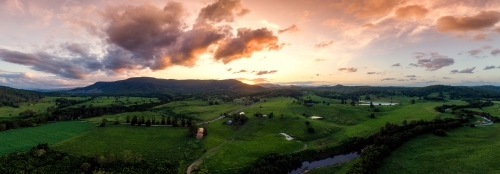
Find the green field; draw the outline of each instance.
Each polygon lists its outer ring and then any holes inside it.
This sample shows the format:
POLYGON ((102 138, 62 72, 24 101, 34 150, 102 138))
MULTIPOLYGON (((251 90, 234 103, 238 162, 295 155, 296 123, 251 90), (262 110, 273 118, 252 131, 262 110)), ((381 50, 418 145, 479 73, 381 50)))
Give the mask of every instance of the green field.
MULTIPOLYGON (((160 101, 156 98, 136 97, 129 97, 125 96, 117 97, 113 97, 101 96, 89 101, 75 105, 69 107, 78 107, 83 105, 88 106, 92 104, 94 106, 108 106, 113 104, 116 105, 121 105, 128 106, 138 104, 140 104, 160 101)), ((69 98, 67 99, 71 99, 73 98, 69 98)))
POLYGON ((52 145, 67 139, 77 136, 82 133, 98 125, 94 124, 78 122, 71 122, 62 122, 52 123, 35 127, 23 128, 11 130, 4 131, 0 132, 0 155, 11 153, 17 151, 26 151, 30 149, 40 143, 47 143, 50 145, 52 145))
POLYGON ((118 125, 109 124, 105 127, 101 127, 95 128, 86 133, 59 143, 53 146, 54 149, 63 151, 73 155, 83 155, 94 156, 98 154, 108 154, 112 153, 118 155, 128 151, 141 154, 143 159, 150 160, 186 160, 193 159, 199 156, 203 150, 202 143, 195 139, 187 136, 189 130, 185 127, 150 127, 140 126, 118 125))
POLYGON ((157 113, 149 111, 145 111, 143 112, 129 112, 117 114, 110 115, 106 115, 98 117, 85 118, 84 120, 91 122, 97 123, 101 122, 103 118, 107 119, 110 122, 114 122, 117 118, 120 123, 126 123, 126 117, 129 116, 132 118, 136 115, 139 119, 140 118, 143 116, 144 116, 146 120, 151 119, 154 117, 157 121, 161 121, 161 115, 157 113))
MULTIPOLYGON (((249 122, 235 131, 232 126, 222 125, 222 121, 211 123, 210 127, 226 127, 227 130, 219 136, 214 136, 213 133, 206 140, 207 149, 214 147, 219 143, 226 142, 215 154, 206 159, 201 166, 206 168, 213 173, 225 173, 230 171, 229 169, 223 170, 220 169, 219 165, 230 166, 230 169, 236 169, 246 166, 250 164, 260 157, 270 153, 289 153, 299 151, 305 148, 320 148, 335 145, 339 143, 346 138, 356 136, 367 136, 376 132, 388 122, 401 124, 403 120, 418 120, 422 119, 429 120, 436 118, 447 117, 454 117, 450 114, 444 114, 434 111, 434 107, 444 104, 441 102, 430 102, 418 101, 414 104, 409 103, 410 98, 394 98, 393 101, 404 102, 400 105, 386 106, 374 106, 382 111, 375 112, 368 106, 356 106, 336 104, 327 105, 322 103, 309 107, 302 105, 292 104, 293 98, 278 98, 266 99, 266 102, 262 102, 252 106, 244 110, 245 114, 250 118, 249 122), (273 113, 275 118, 257 118, 252 115, 258 112, 265 114, 273 113), (315 128, 315 133, 311 134, 306 131, 308 126, 305 125, 305 121, 309 121, 311 127, 315 128), (288 142, 283 136, 278 133, 285 132, 296 139, 288 142), (320 116, 325 119, 320 120, 314 120, 303 116, 303 114, 310 116, 320 116), (376 113, 376 118, 368 118, 369 113, 376 113), (229 133, 232 127, 234 133, 229 133), (283 119, 281 119, 281 114, 283 114, 283 119)), ((335 102, 330 99, 325 99, 313 95, 315 101, 335 102)), ((449 101, 448 104, 464 104, 460 101, 449 101)))
POLYGON ((28 103, 27 102, 21 103, 19 108, 16 108, 8 106, 4 106, 0 107, 0 120, 3 119, 7 119, 14 118, 18 117, 19 113, 20 113, 27 110, 28 109, 32 110, 32 111, 40 113, 41 112, 46 112, 47 108, 51 106, 55 106, 55 99, 58 97, 46 97, 40 100, 41 101, 28 103))
POLYGON ((500 173, 500 167, 498 164, 500 161, 497 157, 500 152, 500 134, 497 133, 500 131, 500 125, 494 123, 494 125, 472 128, 466 127, 447 132, 448 136, 444 137, 440 137, 430 134, 420 136, 406 143, 391 154, 391 156, 384 160, 383 166, 379 169, 379 173, 401 173, 493 173, 500 173))
POLYGON ((231 103, 225 103, 221 102, 217 105, 209 105, 207 101, 197 100, 190 100, 186 101, 177 101, 158 106, 153 109, 161 112, 165 110, 170 110, 177 114, 182 114, 195 117, 202 120, 205 120, 217 117, 222 113, 228 113, 239 109, 245 107, 242 105, 231 103))

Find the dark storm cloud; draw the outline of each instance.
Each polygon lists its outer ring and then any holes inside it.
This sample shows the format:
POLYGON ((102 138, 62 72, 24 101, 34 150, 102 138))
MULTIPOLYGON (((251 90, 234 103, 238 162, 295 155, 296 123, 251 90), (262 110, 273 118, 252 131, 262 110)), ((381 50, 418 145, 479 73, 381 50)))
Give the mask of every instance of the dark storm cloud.
POLYGON ((428 54, 417 52, 418 53, 414 53, 416 60, 417 58, 417 63, 411 63, 410 66, 421 67, 425 68, 426 70, 433 71, 440 69, 443 67, 448 66, 454 64, 454 59, 446 56, 440 55, 439 54, 434 52, 429 54, 428 54))
POLYGON ((255 74, 258 75, 261 76, 259 75, 273 74, 277 72, 277 70, 273 70, 269 71, 259 71, 255 74))
POLYGON ((233 22, 235 21, 235 17, 242 16, 251 12, 249 9, 243 7, 242 2, 241 0, 217 0, 216 2, 205 7, 200 10, 202 11, 199 12, 197 21, 201 22, 206 21, 218 23, 223 22, 233 22))
POLYGON ((395 63, 397 64, 394 64, 390 67, 398 67, 402 65, 399 63, 395 63))
POLYGON ((47 54, 42 52, 29 54, 16 51, 12 51, 4 49, 0 49, 0 59, 7 62, 29 66, 33 70, 40 71, 44 72, 58 75, 62 77, 74 79, 84 79, 87 75, 93 71, 97 70, 101 67, 97 60, 85 59, 64 59, 47 54), (93 65, 96 61, 98 65, 93 65))

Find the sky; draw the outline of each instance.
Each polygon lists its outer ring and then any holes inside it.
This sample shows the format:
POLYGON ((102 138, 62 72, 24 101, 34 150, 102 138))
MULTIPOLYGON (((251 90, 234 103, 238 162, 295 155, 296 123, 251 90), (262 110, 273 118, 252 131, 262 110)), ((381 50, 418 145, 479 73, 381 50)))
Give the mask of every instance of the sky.
POLYGON ((154 0, 144 1, 134 0, 0 0, 0 85, 26 89, 70 88, 89 85, 99 81, 112 81, 142 76, 169 79, 237 79, 248 84, 269 83, 284 85, 337 85, 403 86, 454 85, 500 85, 500 1, 494 0, 243 0, 192 0, 176 1, 154 0))

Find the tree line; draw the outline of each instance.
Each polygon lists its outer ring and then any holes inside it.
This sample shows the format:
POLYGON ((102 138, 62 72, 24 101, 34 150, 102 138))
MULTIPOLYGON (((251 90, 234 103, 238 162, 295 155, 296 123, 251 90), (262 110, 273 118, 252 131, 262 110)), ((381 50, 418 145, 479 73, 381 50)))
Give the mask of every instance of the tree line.
POLYGON ((32 148, 30 151, 21 153, 17 152, 6 155, 0 157, 0 173, 62 173, 83 173, 87 174, 96 173, 170 173, 175 174, 181 171, 180 162, 178 161, 146 161, 142 159, 141 155, 130 151, 125 151, 121 154, 96 155, 95 157, 81 156, 73 156, 66 153, 53 150, 46 144, 40 144, 37 146, 32 148))

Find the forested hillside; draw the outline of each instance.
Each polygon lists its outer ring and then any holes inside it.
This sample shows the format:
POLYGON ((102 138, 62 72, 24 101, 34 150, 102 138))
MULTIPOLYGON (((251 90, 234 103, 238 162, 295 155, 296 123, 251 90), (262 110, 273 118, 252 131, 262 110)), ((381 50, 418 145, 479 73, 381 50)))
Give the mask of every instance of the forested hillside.
POLYGON ((11 88, 10 87, 0 86, 0 107, 4 106, 19 107, 19 103, 23 102, 36 101, 42 98, 44 96, 43 95, 37 92, 23 90, 11 88))

